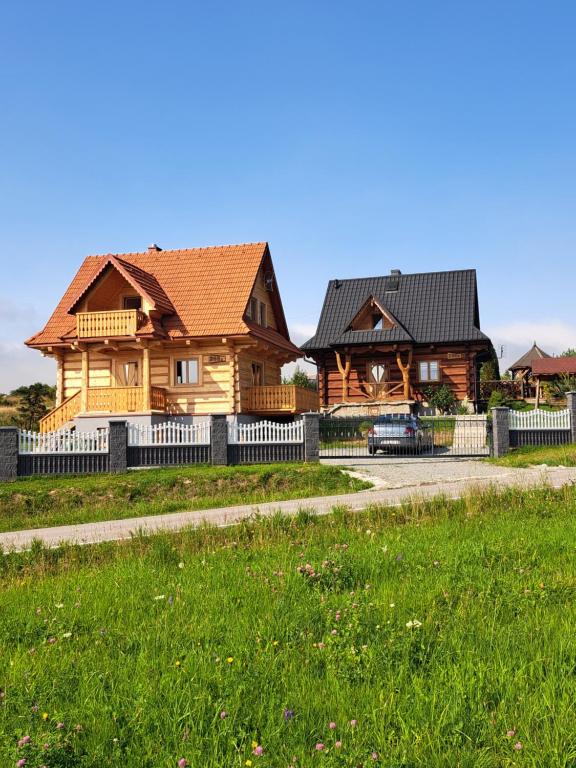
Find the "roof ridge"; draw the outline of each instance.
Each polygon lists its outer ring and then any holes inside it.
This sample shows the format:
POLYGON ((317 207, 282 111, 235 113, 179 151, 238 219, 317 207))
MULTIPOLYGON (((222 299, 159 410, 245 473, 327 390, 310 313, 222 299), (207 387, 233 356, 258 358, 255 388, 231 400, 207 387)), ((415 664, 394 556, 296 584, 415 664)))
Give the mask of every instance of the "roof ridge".
MULTIPOLYGON (((159 258, 163 254, 186 253, 193 251, 218 250, 233 248, 244 248, 249 246, 254 247, 264 247, 269 245, 267 241, 252 242, 206 246, 201 246, 186 248, 164 249, 157 251, 159 258)), ((143 251, 119 252, 114 253, 110 252, 98 254, 89 254, 84 258, 108 258, 112 257, 119 258, 134 256, 140 256, 148 254, 148 250, 143 251)))
POLYGON ((403 273, 402 272, 398 275, 387 274, 383 275, 375 275, 363 277, 351 278, 333 278, 329 280, 329 283, 340 282, 358 282, 364 280, 370 280, 407 277, 427 275, 425 276, 450 274, 467 273, 471 272, 476 273, 476 268, 465 268, 467 269, 445 270, 403 273))

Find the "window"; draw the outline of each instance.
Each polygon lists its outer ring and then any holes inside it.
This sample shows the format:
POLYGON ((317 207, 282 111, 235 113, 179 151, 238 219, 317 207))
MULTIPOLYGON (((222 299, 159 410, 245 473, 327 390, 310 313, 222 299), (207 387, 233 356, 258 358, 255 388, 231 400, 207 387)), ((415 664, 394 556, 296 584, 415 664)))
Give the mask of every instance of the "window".
POLYGON ((142 300, 140 296, 124 296, 123 299, 123 307, 125 310, 134 309, 140 310, 142 305, 142 300))
POLYGON ((370 365, 370 376, 373 383, 383 383, 386 379, 386 365, 382 363, 377 364, 375 363, 370 365))
POLYGON ((381 314, 374 314, 372 317, 373 330, 382 330, 383 326, 383 318, 381 314))
POLYGON ((260 302, 259 307, 259 324, 265 328, 267 324, 266 319, 266 305, 262 302, 260 302))
POLYGON ((250 298, 248 314, 249 318, 256 322, 258 321, 258 300, 254 297, 250 298))
POLYGON ((187 358, 189 359, 176 360, 174 364, 174 381, 175 385, 194 384, 199 384, 199 373, 198 358, 187 358))
POLYGON ((263 386, 263 366, 261 363, 253 362, 251 366, 252 372, 252 386, 263 386))
POLYGON ((420 381, 440 381, 440 369, 438 361, 424 361, 419 363, 419 377, 420 381))
POLYGON ((132 387, 140 385, 139 374, 139 366, 138 361, 126 361, 121 363, 120 363, 117 369, 117 376, 119 379, 121 386, 132 387))

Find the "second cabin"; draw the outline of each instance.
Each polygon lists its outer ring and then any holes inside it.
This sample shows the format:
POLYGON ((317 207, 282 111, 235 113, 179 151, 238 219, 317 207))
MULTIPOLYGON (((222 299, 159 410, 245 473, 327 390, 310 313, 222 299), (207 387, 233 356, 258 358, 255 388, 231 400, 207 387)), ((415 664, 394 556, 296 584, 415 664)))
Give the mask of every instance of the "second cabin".
POLYGON ((340 416, 408 411, 417 403, 424 403, 431 388, 447 384, 457 400, 473 409, 479 400, 479 370, 482 363, 494 355, 491 340, 481 331, 475 270, 465 270, 404 275, 396 269, 387 276, 329 281, 316 334, 301 348, 318 366, 318 387, 321 407, 340 416))

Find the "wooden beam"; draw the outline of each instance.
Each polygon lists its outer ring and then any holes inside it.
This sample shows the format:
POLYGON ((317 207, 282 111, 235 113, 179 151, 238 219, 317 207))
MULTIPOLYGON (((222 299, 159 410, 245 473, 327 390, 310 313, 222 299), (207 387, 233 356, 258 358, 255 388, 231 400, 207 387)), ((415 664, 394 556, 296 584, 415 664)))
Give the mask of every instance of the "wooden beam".
POLYGON ((413 351, 410 348, 408 355, 407 365, 403 365, 400 352, 396 352, 396 362, 402 374, 404 389, 404 399, 407 400, 412 399, 412 390, 410 380, 410 370, 412 362, 413 351))
POLYGON ((342 377, 342 392, 343 402, 346 402, 348 398, 348 384, 351 365, 351 355, 347 353, 345 355, 345 364, 343 367, 340 354, 337 350, 335 353, 338 369, 342 377))
POLYGON ((81 399, 80 410, 82 413, 86 413, 88 409, 88 397, 89 375, 89 352, 87 347, 81 350, 81 399))
POLYGON ((151 386, 150 363, 150 350, 147 344, 145 342, 142 351, 143 355, 142 359, 143 363, 142 377, 143 395, 143 411, 151 411, 151 386))

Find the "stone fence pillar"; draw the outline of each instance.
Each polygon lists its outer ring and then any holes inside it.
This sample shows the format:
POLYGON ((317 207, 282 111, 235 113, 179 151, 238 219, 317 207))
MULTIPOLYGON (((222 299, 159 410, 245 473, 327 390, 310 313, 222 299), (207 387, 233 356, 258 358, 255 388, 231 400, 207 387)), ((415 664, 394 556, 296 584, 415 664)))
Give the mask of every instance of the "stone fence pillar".
POLYGON ((127 471, 128 435, 127 422, 122 420, 109 421, 109 471, 112 473, 121 473, 127 471))
POLYGON ((11 427, 0 427, 0 481, 11 481, 16 479, 18 471, 18 437, 19 429, 11 427))
POLYGON ((570 412, 571 424, 571 442, 576 444, 576 392, 567 392, 567 407, 570 412))
POLYGON ((320 415, 317 413, 303 413, 304 429, 304 460, 307 462, 315 462, 319 461, 319 453, 320 431, 319 423, 320 421, 320 415))
POLYGON ((211 418, 211 464, 223 466, 228 465, 228 427, 226 415, 213 415, 211 418))
POLYGON ((509 431, 509 409, 506 407, 496 407, 491 409, 492 413, 492 431, 493 457, 500 457, 506 455, 509 451, 510 446, 509 431))

